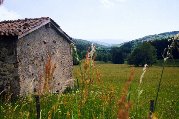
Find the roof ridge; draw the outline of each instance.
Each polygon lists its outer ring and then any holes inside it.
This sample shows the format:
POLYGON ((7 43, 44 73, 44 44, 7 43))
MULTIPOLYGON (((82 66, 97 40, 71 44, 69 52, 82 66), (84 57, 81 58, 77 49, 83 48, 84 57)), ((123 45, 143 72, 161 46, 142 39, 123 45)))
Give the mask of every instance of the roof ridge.
POLYGON ((48 17, 42 17, 40 18, 29 18, 14 20, 7 20, 0 22, 0 35, 7 35, 5 36, 12 35, 18 35, 18 36, 23 34, 33 29, 38 26, 40 26, 45 23, 49 22, 51 19, 48 17))
POLYGON ((63 31, 57 23, 50 18, 48 17, 42 17, 40 18, 27 18, 23 19, 13 20, 4 21, 0 22, 0 36, 18 36, 18 38, 20 38, 41 27, 49 23, 53 23, 51 24, 53 25, 55 29, 57 29, 60 33, 62 35, 71 42, 71 38, 63 31))
POLYGON ((49 17, 41 17, 39 18, 26 18, 13 20, 6 20, 0 21, 0 25, 2 23, 9 23, 21 21, 32 20, 36 20, 40 19, 49 20, 51 18, 49 17))

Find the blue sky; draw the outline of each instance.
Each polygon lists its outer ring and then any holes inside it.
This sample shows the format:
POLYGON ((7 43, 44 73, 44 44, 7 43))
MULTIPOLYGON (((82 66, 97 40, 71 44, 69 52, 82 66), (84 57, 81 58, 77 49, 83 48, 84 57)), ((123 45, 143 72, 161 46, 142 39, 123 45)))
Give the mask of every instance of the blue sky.
POLYGON ((0 20, 16 19, 21 18, 32 18, 46 16, 50 17, 59 24, 66 33, 72 37, 77 38, 93 40, 109 43, 119 43, 131 40, 142 37, 146 35, 156 34, 169 31, 179 30, 179 17, 178 13, 179 7, 179 0, 5 0, 4 4, 0 8, 0 20))

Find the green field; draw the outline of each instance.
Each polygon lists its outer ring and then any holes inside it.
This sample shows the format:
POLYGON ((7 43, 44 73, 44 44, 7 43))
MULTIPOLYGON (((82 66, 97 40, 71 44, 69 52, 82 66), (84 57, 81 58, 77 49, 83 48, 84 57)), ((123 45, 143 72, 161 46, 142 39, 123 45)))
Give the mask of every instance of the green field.
MULTIPOLYGON (((116 119, 120 108, 118 103, 120 99, 123 88, 126 82, 130 75, 131 68, 133 68, 128 65, 106 64, 96 64, 95 68, 87 70, 86 72, 80 73, 80 69, 79 66, 74 66, 74 78, 79 80, 79 89, 76 90, 65 94, 59 95, 49 95, 41 97, 41 118, 44 119, 48 118, 61 119, 92 119, 90 118, 99 119, 116 119), (87 83, 82 82, 81 77, 86 80, 87 83), (88 80, 90 78, 93 80, 91 84, 88 80), (94 72, 98 70, 98 73, 94 72)), ((129 109, 131 119, 132 118, 147 118, 149 111, 149 104, 150 100, 155 100, 158 84, 161 75, 162 67, 156 66, 151 66, 153 67, 148 67, 143 79, 141 86, 142 93, 139 99, 138 107, 138 111, 136 113, 136 100, 138 95, 137 91, 139 84, 139 80, 142 73, 142 67, 134 67, 134 78, 132 81, 130 88, 130 100, 131 106, 129 109)), ((156 113, 157 117, 161 119, 175 119, 179 118, 179 68, 177 67, 165 67, 160 90, 157 104, 156 113)), ((0 115, 0 119, 6 118, 7 119, 15 118, 18 119, 27 118, 31 119, 36 117, 35 104, 33 97, 34 96, 30 96, 25 99, 20 99, 15 103, 9 103, 1 104, 0 115)))
MULTIPOLYGON (((174 119, 179 118, 179 90, 179 68, 177 67, 165 67, 161 85, 161 89, 160 89, 158 102, 156 111, 158 115, 158 117, 168 119, 174 119)), ((148 68, 144 76, 142 84, 143 93, 142 93, 140 101, 141 111, 144 119, 147 114, 149 110, 149 101, 155 99, 159 80, 161 75, 162 67, 154 66, 148 68)), ((127 65, 104 64, 103 64, 98 66, 103 75, 102 74, 102 79, 103 79, 106 86, 107 87, 112 86, 115 90, 116 96, 120 95, 121 88, 122 88, 125 82, 128 78, 130 73, 130 69, 131 67, 127 65)), ((142 73, 142 67, 135 67, 135 74, 134 79, 131 85, 131 100, 134 104, 132 105, 135 106, 135 100, 137 97, 137 92, 136 90, 139 84, 139 80, 142 73)))

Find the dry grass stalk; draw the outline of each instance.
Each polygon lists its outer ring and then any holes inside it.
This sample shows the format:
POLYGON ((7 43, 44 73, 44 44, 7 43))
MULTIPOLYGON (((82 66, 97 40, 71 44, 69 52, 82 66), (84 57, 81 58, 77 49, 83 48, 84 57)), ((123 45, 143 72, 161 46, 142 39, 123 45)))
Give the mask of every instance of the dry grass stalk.
POLYGON ((90 49, 90 46, 86 54, 86 56, 84 62, 81 63, 80 68, 80 77, 79 81, 81 85, 81 98, 79 104, 79 108, 78 115, 80 119, 81 117, 82 116, 84 111, 83 108, 88 100, 89 100, 91 91, 91 86, 96 82, 94 81, 99 82, 100 80, 100 73, 95 66, 95 60, 94 62, 95 56, 95 46, 92 44, 90 49))
POLYGON ((122 92, 121 97, 118 103, 119 107, 118 114, 118 119, 128 119, 129 117, 129 110, 131 106, 131 102, 130 104, 129 100, 127 100, 128 91, 131 83, 134 78, 134 68, 132 68, 131 71, 129 78, 125 84, 123 89, 122 92))
POLYGON ((163 75, 165 67, 165 62, 170 58, 174 59, 173 58, 172 52, 176 47, 179 52, 179 34, 177 34, 172 38, 168 40, 170 41, 171 39, 171 44, 167 46, 169 47, 167 48, 165 48, 163 52, 162 56, 164 60, 162 69, 161 74, 158 85, 157 90, 156 98, 155 99, 155 103, 154 110, 158 109, 157 108, 157 103, 158 99, 161 86, 163 75))
MULTIPOLYGON (((81 81, 82 85, 91 85, 91 83, 93 83, 95 78, 93 74, 94 74, 95 70, 95 64, 94 60, 95 56, 95 47, 92 43, 91 49, 89 46, 87 53, 86 52, 86 57, 84 61, 85 62, 80 65, 83 67, 80 67, 80 72, 81 72, 80 76, 81 78, 80 83, 81 81)), ((99 71, 95 73, 97 74, 96 75, 100 76, 99 75, 99 71)), ((98 79, 99 81, 99 78, 98 79)))

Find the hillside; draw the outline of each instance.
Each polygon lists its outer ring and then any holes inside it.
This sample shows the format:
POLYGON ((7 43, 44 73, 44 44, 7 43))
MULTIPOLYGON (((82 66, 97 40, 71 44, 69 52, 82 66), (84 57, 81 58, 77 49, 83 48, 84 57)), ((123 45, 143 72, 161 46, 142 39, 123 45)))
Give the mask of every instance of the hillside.
MULTIPOLYGON (((131 53, 134 48, 137 48, 135 47, 143 43, 144 42, 151 41, 153 42, 151 42, 154 47, 156 48, 157 52, 157 59, 162 59, 161 53, 162 55, 164 48, 166 48, 169 44, 168 39, 179 33, 179 31, 171 31, 173 32, 168 32, 152 35, 150 35, 140 38, 127 42, 126 42, 122 44, 117 45, 122 51, 125 55, 124 57, 125 59, 128 58, 128 57, 131 53)), ((177 55, 178 55, 178 53, 175 49, 175 51, 173 51, 174 58, 179 58, 177 55)))
POLYGON ((168 38, 173 36, 179 33, 179 31, 174 31, 170 32, 166 32, 158 34, 153 35, 149 35, 138 39, 132 40, 135 41, 143 41, 141 42, 147 41, 158 40, 168 38))
POLYGON ((98 48, 108 48, 108 46, 104 45, 102 44, 104 43, 98 43, 86 40, 82 39, 76 39, 74 38, 72 39, 76 46, 78 50, 87 50, 88 48, 89 47, 90 47, 92 43, 98 48))
POLYGON ((179 31, 174 31, 170 32, 166 32, 158 34, 145 36, 141 38, 136 39, 131 41, 116 45, 122 48, 126 49, 126 48, 131 50, 137 46, 138 45, 146 41, 150 41, 159 40, 166 39, 170 38, 179 33, 179 31))
MULTIPOLYGON (((151 35, 145 36, 141 38, 135 39, 128 42, 126 42, 119 44, 115 44, 112 46, 123 47, 127 47, 125 46, 134 47, 139 44, 146 41, 151 41, 165 39, 173 36, 179 33, 179 31, 172 31, 170 32, 166 32, 158 34, 151 35)), ((89 46, 93 43, 98 48, 108 48, 110 47, 109 43, 107 46, 105 43, 101 42, 94 42, 82 39, 78 39, 74 38, 72 39, 79 50, 84 49, 82 50, 86 49, 87 50, 89 46)))
MULTIPOLYGON (((90 47, 92 43, 96 46, 96 49, 99 57, 99 51, 101 55, 102 53, 105 54, 110 50, 110 47, 104 45, 99 43, 94 42, 81 39, 76 39, 74 38, 72 39, 75 44, 77 48, 78 56, 79 54, 80 59, 84 58, 87 51, 90 47)), ((97 57, 96 57, 97 59, 99 58, 97 57)))
MULTIPOLYGON (((140 44, 146 41, 153 41, 153 45, 157 50, 157 55, 160 60, 161 58, 161 52, 162 52, 164 48, 168 46, 168 42, 167 39, 170 38, 179 33, 179 31, 174 31, 170 32, 166 32, 158 34, 145 36, 145 37, 140 38, 127 42, 120 44, 112 45, 115 47, 119 47, 122 52, 125 59, 127 59, 127 58, 130 54, 133 49, 140 44)), ((73 41, 75 44, 77 48, 78 53, 81 59, 83 59, 86 53, 86 52, 91 45, 92 43, 96 46, 97 54, 96 60, 101 61, 110 61, 111 59, 111 48, 110 46, 106 46, 102 43, 99 42, 97 43, 94 42, 81 39, 75 39, 74 37, 73 41)))

